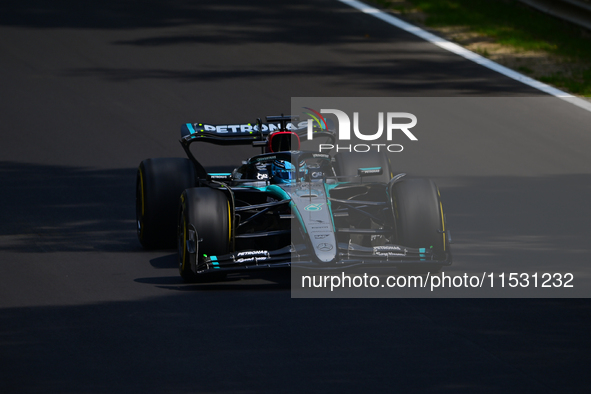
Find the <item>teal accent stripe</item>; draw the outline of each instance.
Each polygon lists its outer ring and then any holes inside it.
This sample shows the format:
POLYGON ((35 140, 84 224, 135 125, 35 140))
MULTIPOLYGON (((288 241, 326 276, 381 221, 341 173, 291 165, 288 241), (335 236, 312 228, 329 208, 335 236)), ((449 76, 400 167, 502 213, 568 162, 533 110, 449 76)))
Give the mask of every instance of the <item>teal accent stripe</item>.
POLYGON ((192 134, 196 133, 196 132, 192 124, 191 123, 187 123, 186 125, 190 132, 192 134))
MULTIPOLYGON (((284 190, 280 187, 276 185, 271 185, 264 187, 259 189, 259 190, 268 192, 272 195, 281 199, 282 200, 291 200, 290 195, 284 190)), ((302 219, 299 211, 293 202, 294 201, 290 201, 290 207, 292 214, 294 214, 300 223, 303 230, 307 234, 307 229, 302 219)))
POLYGON ((210 256, 211 261, 217 261, 217 256, 210 256))
POLYGON ((331 222, 333 226, 333 232, 337 233, 336 232, 336 228, 334 223, 334 219, 332 211, 331 201, 328 198, 329 196, 330 198, 330 190, 336 186, 337 185, 328 184, 324 183, 325 193, 327 197, 327 202, 328 210, 329 208, 331 222))
POLYGON ((265 188, 261 188, 265 191, 275 195, 283 200, 290 200, 291 198, 287 192, 286 192, 280 187, 276 185, 270 185, 265 188))
POLYGON ((302 218, 300 213, 295 204, 293 201, 290 201, 290 208, 292 213, 294 213, 300 223, 301 227, 304 231, 304 233, 308 233, 306 226, 302 218))

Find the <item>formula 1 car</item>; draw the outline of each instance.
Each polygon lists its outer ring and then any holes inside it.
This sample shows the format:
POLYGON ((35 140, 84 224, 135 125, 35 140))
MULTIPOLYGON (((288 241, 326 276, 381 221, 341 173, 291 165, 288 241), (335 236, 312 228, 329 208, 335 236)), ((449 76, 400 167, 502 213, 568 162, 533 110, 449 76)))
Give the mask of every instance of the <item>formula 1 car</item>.
MULTIPOLYGON (((438 189, 432 180, 419 178, 413 179, 402 174, 394 175, 386 154, 339 152, 332 156, 327 153, 300 150, 300 144, 307 136, 306 122, 295 123, 297 116, 268 116, 264 124, 259 118, 255 124, 213 125, 191 122, 182 126, 180 142, 189 158, 156 158, 142 161, 137 172, 136 205, 138 238, 146 249, 178 247, 180 276, 187 282, 211 278, 227 273, 248 270, 289 267, 326 269, 347 268, 355 266, 413 268, 435 271, 451 263, 450 239, 438 189), (248 159, 231 173, 208 173, 190 149, 191 144, 205 142, 221 145, 251 144, 264 152, 248 159)), ((330 126, 314 128, 314 137, 322 136, 334 142, 336 131, 330 126)))

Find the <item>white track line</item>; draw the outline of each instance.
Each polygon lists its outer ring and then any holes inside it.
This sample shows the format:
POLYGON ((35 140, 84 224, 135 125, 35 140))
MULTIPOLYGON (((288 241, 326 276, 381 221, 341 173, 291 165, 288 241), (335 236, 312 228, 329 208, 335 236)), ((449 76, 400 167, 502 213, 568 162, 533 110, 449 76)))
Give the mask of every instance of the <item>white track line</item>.
POLYGON ((584 109, 591 112, 591 102, 589 102, 524 75, 501 65, 475 53, 413 25, 380 10, 355 0, 338 0, 343 3, 357 9, 362 12, 373 16, 384 21, 389 24, 399 28, 417 36, 442 48, 456 54, 485 67, 551 95, 559 98, 584 109))

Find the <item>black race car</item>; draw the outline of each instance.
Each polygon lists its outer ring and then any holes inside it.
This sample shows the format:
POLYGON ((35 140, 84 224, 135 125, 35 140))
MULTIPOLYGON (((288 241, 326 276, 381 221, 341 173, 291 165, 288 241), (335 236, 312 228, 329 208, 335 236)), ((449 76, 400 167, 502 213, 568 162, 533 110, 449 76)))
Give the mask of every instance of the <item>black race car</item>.
MULTIPOLYGON (((260 119, 254 124, 216 125, 189 123, 182 126, 180 142, 189 158, 156 158, 142 161, 138 169, 136 203, 138 237, 142 245, 149 249, 178 247, 180 275, 187 281, 213 278, 225 273, 246 270, 292 267, 327 269, 356 267, 398 267, 403 270, 435 271, 451 263, 450 240, 438 189, 432 180, 393 174, 387 155, 383 154, 340 152, 333 157, 326 153, 300 150, 300 144, 307 139, 306 122, 296 124, 297 118, 288 116, 269 116, 264 124, 260 119), (262 148, 263 152, 248 159, 231 173, 208 173, 191 151, 190 145, 202 142, 224 145, 247 144, 262 148)), ((335 129, 330 126, 314 130, 315 135, 335 142, 335 129)))

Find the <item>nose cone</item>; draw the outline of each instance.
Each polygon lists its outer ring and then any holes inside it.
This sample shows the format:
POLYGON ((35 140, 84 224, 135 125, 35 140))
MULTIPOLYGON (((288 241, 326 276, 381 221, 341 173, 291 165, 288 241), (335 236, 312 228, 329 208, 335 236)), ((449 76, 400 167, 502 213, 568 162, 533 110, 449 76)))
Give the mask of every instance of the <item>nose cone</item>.
POLYGON ((316 257, 321 263, 328 263, 332 262, 336 259, 338 250, 331 213, 326 194, 322 183, 314 183, 302 182, 286 190, 290 196, 294 205, 298 212, 302 222, 300 225, 304 225, 316 257))

